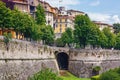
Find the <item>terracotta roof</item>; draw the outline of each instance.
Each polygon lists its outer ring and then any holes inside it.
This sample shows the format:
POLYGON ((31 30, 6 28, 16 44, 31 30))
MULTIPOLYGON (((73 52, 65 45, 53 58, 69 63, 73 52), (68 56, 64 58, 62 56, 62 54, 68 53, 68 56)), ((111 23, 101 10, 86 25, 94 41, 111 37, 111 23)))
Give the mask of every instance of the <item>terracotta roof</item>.
POLYGON ((28 4, 28 2, 26 1, 20 0, 22 1, 18 0, 9 0, 14 3, 24 4, 28 4))
POLYGON ((76 10, 71 9, 66 11, 70 12, 68 11, 75 12, 84 13, 84 12, 76 10))
POLYGON ((106 25, 110 27, 114 27, 112 25, 105 23, 98 21, 92 21, 96 24, 101 25, 106 25))

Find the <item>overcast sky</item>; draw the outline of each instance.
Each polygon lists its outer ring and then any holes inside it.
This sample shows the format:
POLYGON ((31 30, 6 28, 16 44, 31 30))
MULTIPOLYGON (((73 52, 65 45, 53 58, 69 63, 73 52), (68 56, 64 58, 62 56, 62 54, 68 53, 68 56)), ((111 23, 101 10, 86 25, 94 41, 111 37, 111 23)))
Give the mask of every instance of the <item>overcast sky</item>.
POLYGON ((73 9, 77 10, 82 11, 88 14, 91 19, 91 20, 104 22, 107 23, 111 24, 120 22, 120 0, 44 0, 47 2, 51 4, 51 5, 55 7, 64 6, 68 9, 73 9))

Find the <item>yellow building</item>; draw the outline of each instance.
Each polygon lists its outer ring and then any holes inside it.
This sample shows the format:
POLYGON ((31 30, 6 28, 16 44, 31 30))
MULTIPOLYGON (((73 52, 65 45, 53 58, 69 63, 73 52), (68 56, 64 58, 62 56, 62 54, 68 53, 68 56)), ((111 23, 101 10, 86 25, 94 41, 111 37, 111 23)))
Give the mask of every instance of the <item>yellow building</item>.
POLYGON ((6 28, 2 30, 0 27, 0 33, 1 37, 4 33, 11 33, 12 34, 12 38, 16 38, 16 31, 15 33, 14 29, 10 28, 12 29, 8 29, 6 28))
POLYGON ((62 33, 65 32, 66 28, 69 28, 74 29, 73 17, 66 15, 58 15, 58 18, 57 16, 56 21, 54 29, 54 33, 56 34, 56 38, 60 38, 62 33))

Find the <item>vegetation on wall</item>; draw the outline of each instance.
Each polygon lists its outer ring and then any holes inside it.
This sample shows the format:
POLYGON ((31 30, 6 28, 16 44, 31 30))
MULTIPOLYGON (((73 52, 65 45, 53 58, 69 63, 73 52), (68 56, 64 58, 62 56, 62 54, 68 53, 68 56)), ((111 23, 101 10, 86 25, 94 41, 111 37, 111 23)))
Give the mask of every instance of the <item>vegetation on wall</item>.
POLYGON ((12 35, 9 33, 4 33, 4 40, 3 40, 5 44, 7 51, 9 50, 9 44, 12 39, 12 35))
POLYGON ((120 80, 120 68, 114 68, 116 69, 112 69, 103 73, 99 75, 95 76, 92 77, 91 80, 120 80))

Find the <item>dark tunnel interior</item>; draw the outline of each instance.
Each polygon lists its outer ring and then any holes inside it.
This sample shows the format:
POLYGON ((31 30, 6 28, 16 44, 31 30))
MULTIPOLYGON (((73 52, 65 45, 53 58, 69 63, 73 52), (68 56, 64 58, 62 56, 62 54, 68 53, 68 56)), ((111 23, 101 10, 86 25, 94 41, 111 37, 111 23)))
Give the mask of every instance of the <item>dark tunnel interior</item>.
POLYGON ((59 67, 60 70, 68 70, 68 60, 69 58, 67 54, 63 52, 59 53, 58 52, 57 56, 56 56, 59 67))

